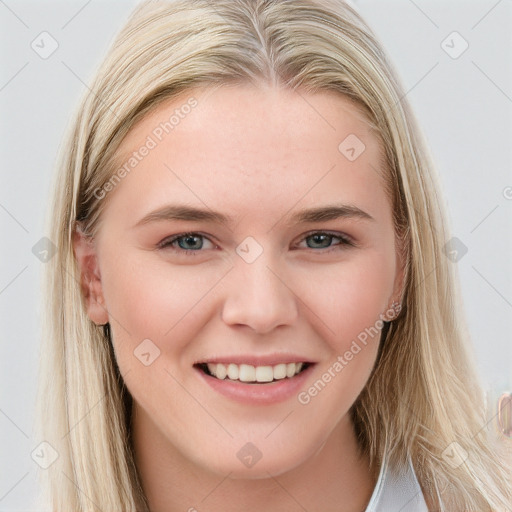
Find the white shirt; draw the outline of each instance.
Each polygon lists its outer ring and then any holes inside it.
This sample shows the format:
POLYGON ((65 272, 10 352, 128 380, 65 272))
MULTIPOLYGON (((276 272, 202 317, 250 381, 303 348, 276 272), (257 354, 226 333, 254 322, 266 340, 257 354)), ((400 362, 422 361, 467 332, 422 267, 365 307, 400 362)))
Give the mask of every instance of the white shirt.
POLYGON ((388 465, 386 456, 384 456, 378 480, 370 500, 365 512, 429 512, 420 486, 417 480, 410 458, 405 472, 401 473, 388 465))

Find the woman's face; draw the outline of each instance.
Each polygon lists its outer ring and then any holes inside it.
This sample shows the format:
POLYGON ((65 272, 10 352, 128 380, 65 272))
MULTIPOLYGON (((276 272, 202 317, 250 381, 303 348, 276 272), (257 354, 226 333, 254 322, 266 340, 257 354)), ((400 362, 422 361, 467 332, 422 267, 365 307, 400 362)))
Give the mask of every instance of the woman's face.
POLYGON ((74 249, 87 277, 88 316, 97 323, 110 323, 117 361, 133 399, 138 416, 155 436, 146 440, 202 468, 233 477, 257 478, 290 470, 316 454, 333 434, 348 426, 347 413, 366 384, 376 358, 383 317, 400 294, 402 264, 396 251, 391 206, 384 189, 379 144, 357 109, 337 93, 296 93, 279 88, 240 86, 192 90, 160 105, 132 129, 119 148, 116 177, 95 194, 107 202, 93 248, 77 236, 74 249))

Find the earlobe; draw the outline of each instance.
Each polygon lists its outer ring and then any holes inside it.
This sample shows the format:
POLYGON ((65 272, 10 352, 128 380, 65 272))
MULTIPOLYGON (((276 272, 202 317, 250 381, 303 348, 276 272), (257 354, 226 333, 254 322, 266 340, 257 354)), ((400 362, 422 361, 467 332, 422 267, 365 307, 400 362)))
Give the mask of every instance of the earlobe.
POLYGON ((74 253, 80 272, 80 282, 81 290, 86 308, 87 314, 92 321, 98 325, 103 325, 109 322, 107 307, 106 307, 102 288, 101 275, 99 269, 97 252, 95 247, 94 240, 82 231, 78 224, 73 234, 73 247, 74 253))

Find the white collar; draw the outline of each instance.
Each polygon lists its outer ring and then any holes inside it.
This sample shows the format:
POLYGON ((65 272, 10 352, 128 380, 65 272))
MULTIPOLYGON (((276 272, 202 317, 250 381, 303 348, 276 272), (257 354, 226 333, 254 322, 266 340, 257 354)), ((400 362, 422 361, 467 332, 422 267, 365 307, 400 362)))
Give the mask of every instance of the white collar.
POLYGON ((429 512, 420 486, 417 480, 410 457, 404 472, 399 473, 396 469, 389 466, 386 453, 382 463, 378 480, 368 505, 365 512, 429 512))

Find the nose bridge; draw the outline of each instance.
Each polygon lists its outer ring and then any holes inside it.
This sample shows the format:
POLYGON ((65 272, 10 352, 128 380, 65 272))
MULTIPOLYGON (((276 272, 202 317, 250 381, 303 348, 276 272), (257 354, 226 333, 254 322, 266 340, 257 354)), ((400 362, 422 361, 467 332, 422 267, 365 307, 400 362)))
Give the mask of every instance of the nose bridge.
POLYGON ((280 325, 290 325, 297 318, 297 308, 296 299, 293 293, 291 283, 287 283, 277 261, 268 251, 262 251, 256 258, 254 251, 250 257, 246 257, 256 248, 249 246, 249 251, 243 252, 248 247, 241 243, 237 250, 237 254, 234 260, 234 269, 230 272, 229 281, 224 301, 222 315, 224 322, 230 325, 246 325, 259 332, 263 333, 268 332, 280 325))

